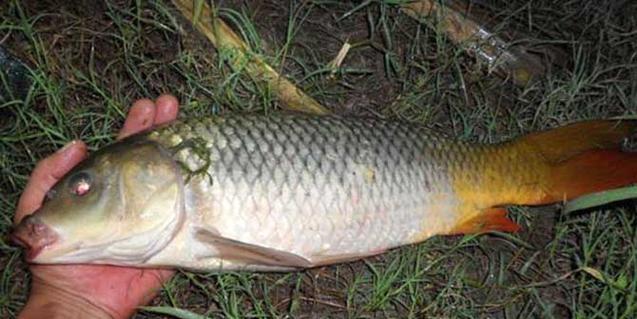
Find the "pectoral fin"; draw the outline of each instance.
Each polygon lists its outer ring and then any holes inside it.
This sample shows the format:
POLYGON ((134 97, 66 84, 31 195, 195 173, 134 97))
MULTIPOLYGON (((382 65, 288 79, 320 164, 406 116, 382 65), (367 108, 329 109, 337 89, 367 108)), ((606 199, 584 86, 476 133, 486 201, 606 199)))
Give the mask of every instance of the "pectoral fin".
POLYGON ((235 240, 223 237, 210 230, 200 228, 196 230, 195 238, 204 243, 211 245, 218 253, 218 258, 248 265, 258 265, 300 268, 308 268, 314 265, 308 260, 298 255, 266 247, 250 244, 235 240))

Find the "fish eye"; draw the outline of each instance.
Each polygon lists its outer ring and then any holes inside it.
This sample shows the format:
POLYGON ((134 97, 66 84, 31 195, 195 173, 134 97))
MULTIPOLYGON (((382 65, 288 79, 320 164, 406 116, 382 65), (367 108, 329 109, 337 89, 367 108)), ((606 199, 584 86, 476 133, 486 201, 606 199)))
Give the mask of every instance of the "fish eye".
POLYGON ((77 196, 82 196, 88 193, 91 189, 92 181, 90 174, 86 172, 78 172, 70 178, 69 182, 69 186, 71 193, 77 196))

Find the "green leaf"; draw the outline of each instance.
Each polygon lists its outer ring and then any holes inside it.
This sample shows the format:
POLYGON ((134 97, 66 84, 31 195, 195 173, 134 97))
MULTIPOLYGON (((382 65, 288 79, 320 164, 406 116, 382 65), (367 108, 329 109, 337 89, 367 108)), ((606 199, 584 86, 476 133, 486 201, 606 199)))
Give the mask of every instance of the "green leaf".
POLYGON ((626 289, 629 283, 629 279, 628 279, 626 274, 622 273, 623 274, 620 274, 618 278, 615 282, 618 287, 622 289, 626 289))
POLYGON ((628 199, 637 198, 637 186, 630 186, 626 187, 620 188, 595 193, 579 197, 566 203, 564 207, 564 212, 568 213, 579 210, 586 209, 603 205, 617 201, 627 200, 628 199))

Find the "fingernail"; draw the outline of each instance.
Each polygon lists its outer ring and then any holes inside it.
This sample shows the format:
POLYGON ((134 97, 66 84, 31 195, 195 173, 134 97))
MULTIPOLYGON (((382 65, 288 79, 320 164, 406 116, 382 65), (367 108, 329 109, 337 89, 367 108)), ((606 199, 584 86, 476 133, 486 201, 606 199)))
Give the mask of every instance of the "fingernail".
POLYGON ((76 144, 77 144, 78 141, 76 140, 72 140, 66 144, 60 149, 55 152, 58 153, 63 153, 65 152, 70 148, 76 144))

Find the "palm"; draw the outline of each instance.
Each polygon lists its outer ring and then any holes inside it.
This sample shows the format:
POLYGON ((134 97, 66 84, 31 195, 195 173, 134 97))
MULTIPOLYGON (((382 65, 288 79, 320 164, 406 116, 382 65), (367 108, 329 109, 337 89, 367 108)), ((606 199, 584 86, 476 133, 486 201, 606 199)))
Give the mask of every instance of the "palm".
MULTIPOLYGON (((44 291, 51 294, 59 294, 86 300, 91 304, 104 310, 116 318, 122 318, 130 316, 137 306, 147 303, 166 280, 172 275, 173 271, 165 269, 147 269, 120 267, 105 265, 31 265, 30 269, 33 275, 32 294, 44 291)), ((84 143, 78 142, 40 162, 32 174, 18 205, 15 218, 16 222, 37 209, 41 204, 46 192, 68 171, 87 156, 84 143)), ((148 100, 140 100, 134 104, 118 137, 121 138, 163 123, 170 122, 176 118, 178 107, 177 100, 171 96, 162 96, 154 103, 148 100)))
POLYGON ((137 306, 148 303, 156 291, 166 279, 171 277, 172 271, 168 270, 131 268, 101 265, 32 265, 30 269, 33 275, 33 289, 38 289, 37 285, 46 285, 74 295, 80 298, 90 296, 92 303, 112 314, 116 314, 115 317, 129 317, 137 306))

